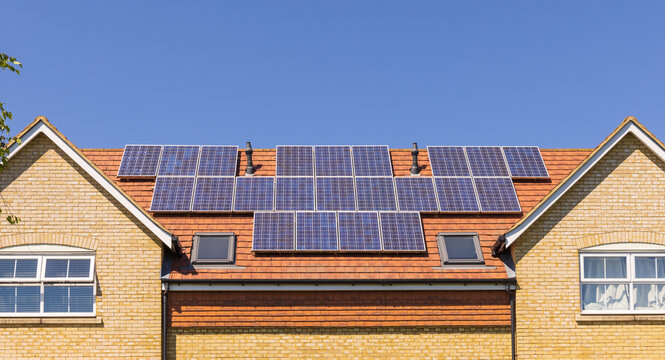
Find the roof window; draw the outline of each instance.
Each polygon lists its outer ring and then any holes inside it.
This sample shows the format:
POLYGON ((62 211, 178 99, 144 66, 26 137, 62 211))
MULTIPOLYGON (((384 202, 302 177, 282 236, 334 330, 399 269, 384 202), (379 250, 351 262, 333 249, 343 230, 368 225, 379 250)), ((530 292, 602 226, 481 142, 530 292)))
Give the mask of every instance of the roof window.
POLYGON ((452 265, 483 264, 484 262, 482 252, 480 247, 478 235, 475 233, 440 233, 437 238, 440 256, 444 265, 452 265))
POLYGON ((229 264, 234 262, 235 248, 235 234, 231 233, 196 233, 193 240, 192 261, 195 264, 229 264))

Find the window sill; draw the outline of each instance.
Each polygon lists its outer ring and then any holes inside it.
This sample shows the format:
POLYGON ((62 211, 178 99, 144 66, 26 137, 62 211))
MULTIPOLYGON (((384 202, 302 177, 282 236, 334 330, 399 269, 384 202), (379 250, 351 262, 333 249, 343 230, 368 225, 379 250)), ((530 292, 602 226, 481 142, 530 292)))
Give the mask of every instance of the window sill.
POLYGON ((103 325, 102 317, 88 317, 74 318, 52 317, 18 317, 14 318, 0 318, 0 326, 7 325, 103 325))
POLYGON ((620 322, 643 321, 660 321, 665 322, 665 314, 576 314, 576 320, 578 323, 583 322, 620 322))
POLYGON ((433 270, 487 270, 496 269, 496 267, 494 266, 487 266, 483 264, 448 264, 444 265, 435 267, 432 267, 433 270))

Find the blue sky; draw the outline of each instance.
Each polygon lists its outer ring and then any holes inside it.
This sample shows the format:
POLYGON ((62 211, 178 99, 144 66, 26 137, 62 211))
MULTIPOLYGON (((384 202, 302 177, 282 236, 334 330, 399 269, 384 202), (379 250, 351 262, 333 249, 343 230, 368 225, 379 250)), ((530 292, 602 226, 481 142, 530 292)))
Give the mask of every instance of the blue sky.
POLYGON ((628 115, 634 115, 658 136, 665 140, 665 2, 557 1, 203 1, 188 2, 110 1, 4 1, 0 50, 20 59, 25 66, 20 76, 0 71, 0 98, 14 114, 13 129, 18 131, 38 115, 45 115, 79 147, 121 147, 128 143, 173 144, 238 144, 251 140, 255 148, 273 147, 277 144, 387 144, 393 147, 408 147, 413 140, 425 145, 537 145, 543 147, 594 147, 628 115))

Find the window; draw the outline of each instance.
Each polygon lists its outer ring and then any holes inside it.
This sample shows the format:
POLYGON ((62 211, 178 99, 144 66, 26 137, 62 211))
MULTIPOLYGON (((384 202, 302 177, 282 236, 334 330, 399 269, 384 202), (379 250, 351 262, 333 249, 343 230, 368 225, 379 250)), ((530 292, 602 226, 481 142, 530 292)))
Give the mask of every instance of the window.
POLYGON ((617 253, 597 254, 580 254, 581 288, 581 307, 583 313, 642 313, 665 312, 665 253, 617 253))
POLYGON ((234 262, 235 242, 235 235, 232 233, 197 233, 194 237, 193 241, 192 258, 192 262, 195 264, 229 264, 234 262))
POLYGON ((88 255, 60 255, 56 256, 44 255, 0 255, 0 316, 93 316, 95 312, 94 256, 88 255))
POLYGON ((438 239, 437 239, 440 255, 444 265, 451 265, 484 264, 483 255, 480 247, 478 235, 475 233, 443 233, 438 235, 438 239))

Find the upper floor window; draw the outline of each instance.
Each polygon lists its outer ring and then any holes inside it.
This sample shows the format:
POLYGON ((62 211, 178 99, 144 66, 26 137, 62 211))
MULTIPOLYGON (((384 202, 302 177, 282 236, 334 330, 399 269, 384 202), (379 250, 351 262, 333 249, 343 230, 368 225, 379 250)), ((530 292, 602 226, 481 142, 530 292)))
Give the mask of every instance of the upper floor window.
POLYGON ((198 233, 193 237, 192 260, 193 264, 229 264, 234 262, 235 248, 235 235, 232 233, 198 233))
POLYGON ((475 233, 440 233, 437 238, 440 256, 444 265, 459 265, 480 264, 484 263, 482 252, 480 247, 478 235, 475 233))
POLYGON ((7 254, 3 252, 0 256, 0 316, 95 316, 95 295, 96 289, 94 275, 95 255, 85 255, 75 254, 71 255, 29 254, 7 254))

